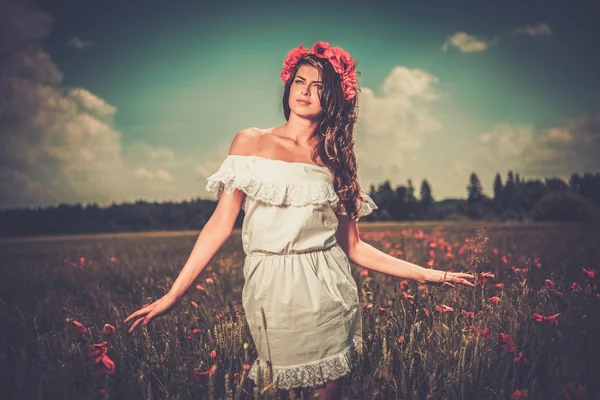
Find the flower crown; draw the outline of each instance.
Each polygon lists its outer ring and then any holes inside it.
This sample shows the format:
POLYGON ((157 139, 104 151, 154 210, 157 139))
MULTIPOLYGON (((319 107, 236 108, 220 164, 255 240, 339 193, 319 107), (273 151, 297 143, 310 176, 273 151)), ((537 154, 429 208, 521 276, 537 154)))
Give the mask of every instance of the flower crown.
POLYGON ((285 58, 283 63, 283 67, 280 75, 283 82, 286 83, 290 76, 295 66, 302 56, 308 54, 312 54, 320 58, 328 60, 331 64, 336 73, 340 74, 341 80, 341 84, 343 91, 345 100, 351 100, 356 94, 356 63, 351 57, 349 53, 339 47, 331 47, 329 43, 321 41, 317 41, 311 49, 304 48, 302 44, 291 50, 285 58))

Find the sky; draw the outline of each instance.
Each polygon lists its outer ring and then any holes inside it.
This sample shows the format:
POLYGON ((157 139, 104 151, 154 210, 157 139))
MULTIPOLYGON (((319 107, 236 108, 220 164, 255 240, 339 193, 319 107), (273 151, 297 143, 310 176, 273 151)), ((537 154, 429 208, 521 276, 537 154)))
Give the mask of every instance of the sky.
POLYGON ((206 180, 224 161, 235 133, 247 127, 269 128, 285 123, 281 102, 283 86, 279 76, 285 54, 300 43, 310 48, 318 39, 346 49, 356 61, 359 72, 358 121, 355 127, 355 149, 359 165, 358 178, 364 190, 389 180, 392 186, 405 185, 410 178, 418 193, 423 178, 429 182, 435 200, 465 197, 470 174, 476 172, 486 194, 492 195, 493 178, 499 172, 505 181, 508 170, 519 173, 521 179, 560 177, 568 181, 572 173, 600 172, 600 52, 594 39, 600 32, 592 1, 357 1, 249 2, 147 1, 3 0, 0 4, 0 209, 82 203, 102 205, 140 200, 177 202, 199 198, 216 199, 216 194, 205 191, 206 180))

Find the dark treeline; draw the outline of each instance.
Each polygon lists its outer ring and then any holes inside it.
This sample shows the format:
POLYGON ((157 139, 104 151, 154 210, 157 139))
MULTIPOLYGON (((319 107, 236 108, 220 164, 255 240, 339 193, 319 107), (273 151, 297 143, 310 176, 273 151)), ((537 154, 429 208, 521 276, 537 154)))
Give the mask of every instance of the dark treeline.
MULTIPOLYGON (((393 188, 387 180, 376 187, 371 185, 369 193, 379 208, 370 215, 360 219, 365 221, 469 219, 490 220, 534 220, 600 222, 600 173, 573 174, 567 182, 559 178, 522 180, 516 172, 509 171, 504 182, 498 173, 493 181, 493 197, 484 194, 478 176, 473 172, 466 187, 467 199, 450 199, 435 201, 433 189, 427 180, 422 180, 418 197, 411 181, 393 188)), ((94 204, 83 206, 79 204, 44 207, 0 210, 0 237, 14 236, 116 232, 127 232, 169 230, 200 230, 213 213, 217 204, 215 200, 197 199, 189 202, 165 203, 140 201, 101 207, 94 204)), ((241 227, 244 213, 240 211, 235 227, 241 227)))
POLYGON ((432 193, 432 188, 426 179, 420 185, 419 198, 415 195, 412 181, 408 180, 407 185, 392 188, 388 180, 376 188, 372 184, 369 193, 379 208, 364 220, 413 220, 434 219, 438 220, 451 219, 511 220, 600 222, 600 173, 572 174, 568 183, 560 178, 552 178, 524 180, 516 173, 509 171, 504 182, 498 172, 493 182, 493 197, 484 194, 481 183, 476 173, 471 174, 466 188, 467 194, 466 199, 449 199, 436 202, 432 193))

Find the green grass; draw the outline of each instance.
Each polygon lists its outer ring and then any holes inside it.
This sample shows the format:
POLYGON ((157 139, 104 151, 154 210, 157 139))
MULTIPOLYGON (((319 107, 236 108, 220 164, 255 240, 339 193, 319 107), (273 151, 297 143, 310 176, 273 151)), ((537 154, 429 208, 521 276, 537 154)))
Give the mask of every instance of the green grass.
MULTIPOLYGON (((345 399, 391 398, 414 399, 508 399, 518 390, 528 389, 529 399, 595 398, 600 392, 600 351, 597 346, 600 335, 600 277, 583 274, 582 269, 600 271, 600 231, 588 225, 543 223, 483 223, 487 232, 476 236, 477 223, 457 222, 360 223, 363 240, 390 254, 425 267, 431 258, 436 269, 496 274, 475 289, 426 287, 410 280, 402 290, 400 279, 352 267, 361 292, 364 346, 362 358, 355 357, 353 372, 342 380, 345 399), (500 332, 514 338, 515 351, 504 351, 498 346, 500 332), (556 315, 557 325, 532 319, 533 312, 546 316, 556 315), (474 333, 472 326, 490 331, 488 339, 474 333), (435 311, 442 304, 453 308, 452 312, 435 311), (487 301, 493 295, 502 299, 496 305, 487 301), (446 243, 455 257, 447 257, 446 243), (468 237, 476 239, 474 243, 464 244, 468 237), (527 270, 513 273, 512 267, 527 270), (520 362, 514 360, 523 351, 520 362)), ((165 294, 192 250, 198 232, 66 236, 1 240, 0 293, 0 383, 10 399, 94 399, 275 398, 281 394, 253 386, 242 365, 251 364, 257 355, 241 306, 243 252, 238 229, 198 278, 205 291, 192 286, 176 309, 129 334, 123 320, 133 311, 165 294), (93 375, 87 346, 104 341, 116 368, 113 374, 93 375), (117 331, 110 336, 101 332, 105 324, 113 325, 117 331), (87 326, 87 332, 80 336, 72 320, 87 326), (214 375, 198 374, 216 366, 214 375)))

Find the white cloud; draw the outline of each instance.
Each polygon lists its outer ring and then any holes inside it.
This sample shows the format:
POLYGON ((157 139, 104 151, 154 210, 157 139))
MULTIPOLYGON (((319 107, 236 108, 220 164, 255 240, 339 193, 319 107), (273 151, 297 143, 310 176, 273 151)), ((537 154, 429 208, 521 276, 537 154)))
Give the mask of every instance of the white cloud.
POLYGON ((464 32, 457 32, 446 40, 441 49, 445 52, 452 46, 459 49, 463 53, 467 53, 480 52, 484 51, 488 48, 489 44, 485 41, 477 38, 464 32))
POLYGON ((81 50, 85 49, 91 46, 93 42, 89 41, 85 41, 80 38, 77 36, 73 36, 67 41, 66 45, 69 47, 72 47, 76 49, 81 50))
MULTIPOLYGON (((492 39, 487 41, 476 37, 475 35, 471 35, 464 32, 457 32, 447 38, 442 47, 442 51, 447 52, 451 46, 463 53, 467 53, 482 52, 486 50, 492 45, 497 43, 501 40, 502 36, 501 34, 495 35, 492 39)), ((539 23, 533 27, 528 25, 520 27, 513 28, 508 31, 508 34, 513 35, 523 35, 535 37, 548 36, 552 34, 551 28, 545 23, 539 23)))
POLYGON ((166 171, 162 169, 159 169, 153 172, 143 167, 139 167, 135 169, 134 174, 137 177, 146 179, 153 180, 168 182, 172 182, 173 180, 172 176, 166 171))
POLYGON ((530 25, 515 28, 511 31, 515 34, 531 36, 550 36, 552 33, 550 27, 545 23, 539 23, 534 26, 528 26, 530 25))
POLYGON ((423 142, 427 135, 437 134, 443 126, 430 109, 442 97, 437 88, 438 79, 426 71, 398 66, 391 70, 378 90, 367 87, 361 89, 359 101, 360 106, 355 138, 356 145, 355 149, 359 166, 359 178, 364 188, 371 183, 380 183, 388 178, 393 182, 405 178, 409 166, 413 167, 420 159, 423 142))
POLYGON ((501 124, 494 126, 490 131, 480 135, 479 149, 474 153, 479 157, 479 161, 500 172, 505 172, 511 169, 527 174, 543 177, 556 175, 567 176, 573 173, 594 172, 600 171, 600 114, 575 117, 560 124, 536 130, 533 126, 501 124))
POLYGON ((51 17, 28 2, 19 2, 3 2, 0 6, 0 23, 4 28, 0 33, 0 44, 5 51, 5 56, 0 62, 0 98, 10 98, 11 102, 0 102, 0 207, 21 207, 75 202, 108 204, 113 201, 130 201, 142 197, 157 200, 170 198, 175 194, 188 193, 192 196, 198 194, 193 185, 194 172, 187 157, 176 158, 171 148, 153 146, 143 141, 136 141, 126 146, 122 142, 122 133, 113 125, 117 108, 84 88, 65 89, 61 86, 63 75, 51 58, 38 44, 49 32, 51 17), (174 169, 178 172, 179 182, 172 177, 174 169))

